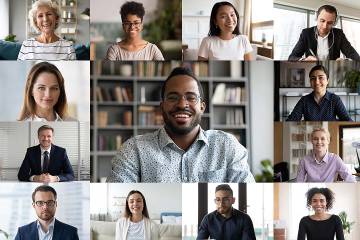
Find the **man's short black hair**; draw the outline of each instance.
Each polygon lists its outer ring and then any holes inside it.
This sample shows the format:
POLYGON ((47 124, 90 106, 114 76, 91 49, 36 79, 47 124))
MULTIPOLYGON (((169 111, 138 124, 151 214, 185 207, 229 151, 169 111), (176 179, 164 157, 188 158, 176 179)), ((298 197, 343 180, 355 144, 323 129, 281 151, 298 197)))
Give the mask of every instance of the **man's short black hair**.
POLYGON ((35 202, 35 198, 36 192, 52 192, 56 201, 57 197, 57 194, 55 190, 55 189, 48 185, 41 185, 36 188, 32 194, 32 201, 35 202))
POLYGON ((120 13, 122 21, 123 23, 126 19, 127 15, 132 14, 130 15, 135 15, 141 19, 142 22, 145 14, 145 10, 142 3, 132 1, 124 3, 121 7, 120 12, 120 13))
POLYGON ((318 65, 314 66, 310 71, 309 74, 309 78, 310 78, 312 73, 315 71, 319 70, 323 71, 326 75, 327 79, 329 79, 329 74, 327 69, 322 65, 318 65))
POLYGON ((164 100, 165 96, 164 97, 166 87, 166 83, 173 77, 179 75, 185 75, 189 76, 195 80, 198 86, 199 93, 202 101, 204 101, 204 94, 202 86, 200 82, 195 76, 191 70, 191 69, 183 67, 177 67, 172 70, 172 71, 163 84, 161 90, 161 99, 164 100))
POLYGON ((320 7, 319 6, 317 13, 316 11, 316 15, 317 19, 319 15, 322 10, 324 10, 329 13, 335 13, 335 23, 337 20, 338 14, 337 10, 334 6, 330 5, 324 5, 320 7))
POLYGON ((307 200, 307 207, 310 208, 311 206, 312 199, 315 194, 321 194, 325 196, 326 200, 326 210, 328 210, 332 208, 335 199, 334 194, 329 188, 319 188, 315 187, 310 189, 309 189, 306 194, 307 200))
POLYGON ((227 191, 231 193, 231 196, 233 196, 233 191, 229 185, 227 184, 221 184, 217 186, 215 190, 215 193, 219 191, 227 191))

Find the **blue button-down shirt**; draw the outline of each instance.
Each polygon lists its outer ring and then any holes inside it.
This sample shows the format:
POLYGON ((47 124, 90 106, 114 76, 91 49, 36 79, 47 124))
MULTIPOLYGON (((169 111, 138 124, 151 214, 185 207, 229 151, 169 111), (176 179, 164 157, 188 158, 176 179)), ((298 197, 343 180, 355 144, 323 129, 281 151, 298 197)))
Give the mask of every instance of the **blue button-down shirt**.
POLYGON ((256 240, 253 224, 251 218, 246 214, 236 209, 232 209, 232 214, 230 218, 226 218, 216 211, 210 213, 204 217, 200 225, 198 234, 197 239, 199 240, 208 239, 209 236, 210 239, 223 240, 256 240))
POLYGON ((46 232, 43 231, 39 222, 40 221, 37 221, 37 225, 39 240, 52 240, 53 236, 54 226, 55 222, 55 218, 54 217, 51 223, 50 223, 48 227, 48 231, 46 232))
POLYGON ((163 127, 155 132, 134 137, 125 142, 120 151, 113 160, 111 174, 106 181, 111 182, 254 182, 254 178, 249 169, 247 161, 248 157, 248 152, 237 140, 233 135, 217 130, 211 130, 205 131, 201 129, 196 139, 186 151, 180 149, 168 135, 163 127))
POLYGON ((305 121, 334 121, 338 120, 343 121, 352 121, 346 109, 339 96, 333 93, 327 91, 323 98, 319 104, 315 101, 314 96, 314 92, 302 97, 296 105, 292 112, 287 119, 287 121, 300 121, 303 116, 305 121))

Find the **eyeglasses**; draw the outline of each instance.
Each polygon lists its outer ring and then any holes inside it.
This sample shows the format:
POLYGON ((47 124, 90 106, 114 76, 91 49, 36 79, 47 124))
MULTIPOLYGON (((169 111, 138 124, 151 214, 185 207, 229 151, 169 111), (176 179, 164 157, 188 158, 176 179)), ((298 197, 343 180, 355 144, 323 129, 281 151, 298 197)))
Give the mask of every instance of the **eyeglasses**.
POLYGON ((222 202, 226 204, 229 204, 232 198, 230 197, 226 197, 222 198, 215 198, 214 201, 216 204, 220 204, 222 202))
POLYGON ((51 200, 47 201, 37 201, 35 202, 36 206, 40 207, 44 207, 42 206, 47 205, 47 207, 54 207, 54 206, 56 202, 57 201, 51 200))
POLYGON ((174 104, 179 102, 181 98, 185 99, 190 105, 196 105, 199 101, 201 98, 200 96, 194 93, 186 93, 185 95, 181 95, 174 93, 170 93, 165 97, 165 101, 169 103, 174 104))
POLYGON ((141 22, 123 22, 123 25, 128 28, 131 28, 133 25, 136 29, 137 28, 143 23, 141 22))

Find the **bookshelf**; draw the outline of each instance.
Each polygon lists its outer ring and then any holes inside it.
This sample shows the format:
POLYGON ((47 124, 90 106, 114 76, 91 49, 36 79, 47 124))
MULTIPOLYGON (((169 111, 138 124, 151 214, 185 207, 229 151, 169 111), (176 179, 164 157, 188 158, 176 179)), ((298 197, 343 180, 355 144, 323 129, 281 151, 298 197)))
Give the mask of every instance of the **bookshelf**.
POLYGON ((296 178, 298 167, 300 161, 303 157, 311 152, 312 148, 311 137, 311 133, 313 129, 321 127, 328 129, 328 122, 306 122, 303 121, 299 122, 283 122, 283 159, 288 161, 289 167, 289 173, 290 179, 296 178))
POLYGON ((177 61, 155 62, 126 62, 96 61, 91 63, 91 138, 92 142, 91 147, 92 181, 96 182, 104 179, 111 171, 111 160, 124 142, 130 137, 155 131, 163 125, 162 115, 159 107, 161 86, 174 67, 181 66, 191 68, 200 81, 203 87, 206 105, 206 109, 202 117, 201 125, 203 129, 217 129, 232 133, 245 147, 250 141, 249 114, 248 63, 236 61, 202 62, 183 62, 177 61))
MULTIPOLYGON (((278 108, 280 119, 281 121, 285 121, 290 114, 301 97, 312 92, 308 75, 312 67, 316 65, 315 63, 299 62, 280 62, 279 72, 277 80, 279 86, 276 90, 276 96, 278 96, 279 108, 278 108)), ((345 77, 346 72, 359 68, 357 64, 350 61, 343 61, 339 62, 333 61, 326 61, 321 63, 323 65, 329 70, 329 83, 327 89, 340 97, 346 108, 351 118, 355 121, 359 121, 360 117, 360 94, 346 86, 345 77)))

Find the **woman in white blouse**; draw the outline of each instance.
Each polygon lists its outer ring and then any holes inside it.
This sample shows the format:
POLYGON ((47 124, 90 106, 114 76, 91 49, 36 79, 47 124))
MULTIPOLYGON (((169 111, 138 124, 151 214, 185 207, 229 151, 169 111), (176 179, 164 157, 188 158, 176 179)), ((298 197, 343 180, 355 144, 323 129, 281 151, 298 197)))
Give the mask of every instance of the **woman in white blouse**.
POLYGON ((37 32, 40 32, 40 35, 28 39, 23 42, 18 56, 18 60, 76 60, 76 54, 72 42, 66 40, 61 38, 55 34, 55 30, 58 28, 60 19, 60 11, 58 6, 55 1, 47 0, 36 0, 33 4, 28 16, 31 27, 37 32))
POLYGON ((239 27, 239 14, 233 5, 228 2, 217 2, 212 9, 210 19, 210 29, 207 37, 202 40, 198 53, 198 60, 252 60, 251 53, 253 50, 247 36, 240 34, 239 27))
POLYGON ((73 121, 76 120, 69 117, 67 111, 67 100, 66 96, 63 76, 56 66, 47 62, 41 62, 34 65, 28 75, 25 88, 24 100, 18 121, 73 121))
POLYGON ((150 220, 147 208, 145 199, 142 193, 136 190, 131 190, 126 199, 126 204, 125 209, 124 216, 119 219, 116 224, 116 229, 115 240, 159 240, 159 230, 157 224, 150 220))

